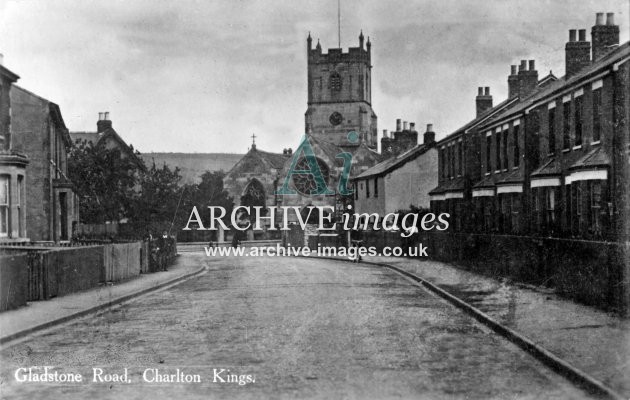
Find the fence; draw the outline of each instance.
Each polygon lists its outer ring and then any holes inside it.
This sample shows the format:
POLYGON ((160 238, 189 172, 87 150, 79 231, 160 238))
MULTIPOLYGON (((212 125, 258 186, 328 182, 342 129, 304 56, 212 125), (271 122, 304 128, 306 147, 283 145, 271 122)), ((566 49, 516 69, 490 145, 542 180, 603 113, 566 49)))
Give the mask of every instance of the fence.
POLYGON ((27 262, 27 253, 16 253, 14 254, 6 254, 0 255, 0 311, 16 308, 25 305, 28 299, 28 292, 22 289, 28 285, 28 271, 23 267, 27 262))
POLYGON ((21 247, 0 247, 0 293, 2 300, 0 311, 19 307, 29 301, 44 300, 91 288, 105 282, 114 282, 129 279, 141 274, 165 269, 174 259, 177 253, 177 247, 174 238, 151 241, 97 245, 86 245, 78 247, 43 247, 39 246, 21 247), (163 247, 158 247, 159 242, 163 247))

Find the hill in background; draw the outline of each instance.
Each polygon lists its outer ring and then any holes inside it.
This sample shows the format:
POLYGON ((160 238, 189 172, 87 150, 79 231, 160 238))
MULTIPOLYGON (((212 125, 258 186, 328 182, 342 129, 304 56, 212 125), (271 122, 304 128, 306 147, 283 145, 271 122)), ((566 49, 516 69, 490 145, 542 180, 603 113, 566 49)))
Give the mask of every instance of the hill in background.
POLYGON ((182 183, 196 183, 200 181, 200 176, 206 171, 223 171, 227 173, 243 156, 243 154, 223 153, 143 153, 141 156, 148 168, 155 162, 156 167, 160 167, 165 164, 172 169, 179 166, 182 176, 182 183))

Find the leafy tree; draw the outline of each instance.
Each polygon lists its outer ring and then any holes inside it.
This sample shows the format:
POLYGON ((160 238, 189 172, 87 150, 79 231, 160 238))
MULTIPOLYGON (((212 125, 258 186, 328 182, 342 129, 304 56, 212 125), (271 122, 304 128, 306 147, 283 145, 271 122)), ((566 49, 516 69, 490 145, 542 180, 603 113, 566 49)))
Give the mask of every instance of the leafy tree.
POLYGON ((201 176, 201 181, 197 184, 187 185, 184 199, 182 203, 184 212, 177 219, 177 225, 178 229, 182 229, 186 224, 192 208, 196 206, 202 217, 206 215, 209 206, 222 207, 226 210, 226 215, 222 219, 226 226, 230 226, 230 218, 233 207, 233 200, 224 189, 223 181, 224 173, 220 171, 211 172, 206 170, 201 176))
POLYGON ((118 221, 122 219, 131 217, 132 206, 136 197, 137 175, 143 166, 138 164, 137 160, 122 156, 118 148, 109 149, 102 145, 94 145, 90 142, 82 141, 77 143, 71 149, 68 159, 68 171, 69 177, 74 184, 79 200, 80 216, 82 223, 103 223, 107 221, 118 221))

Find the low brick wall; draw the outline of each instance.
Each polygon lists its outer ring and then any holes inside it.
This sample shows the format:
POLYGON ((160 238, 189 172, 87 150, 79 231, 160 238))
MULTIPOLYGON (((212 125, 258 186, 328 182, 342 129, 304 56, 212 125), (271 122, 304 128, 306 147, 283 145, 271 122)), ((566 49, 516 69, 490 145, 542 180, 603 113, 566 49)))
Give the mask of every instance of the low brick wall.
POLYGON ((28 254, 24 253, 17 253, 13 254, 6 254, 0 255, 0 311, 10 310, 25 305, 28 299, 28 295, 27 290, 23 290, 28 286, 28 270, 24 267, 27 263, 28 254))
POLYGON ((422 232, 411 240, 402 238, 397 232, 364 232, 364 246, 375 246, 380 251, 385 246, 409 246, 420 242, 428 248, 427 253, 431 259, 457 264, 465 269, 492 276, 509 278, 516 281, 555 288, 559 294, 585 304, 628 315, 630 307, 630 244, 551 238, 543 238, 519 236, 432 232, 422 232))

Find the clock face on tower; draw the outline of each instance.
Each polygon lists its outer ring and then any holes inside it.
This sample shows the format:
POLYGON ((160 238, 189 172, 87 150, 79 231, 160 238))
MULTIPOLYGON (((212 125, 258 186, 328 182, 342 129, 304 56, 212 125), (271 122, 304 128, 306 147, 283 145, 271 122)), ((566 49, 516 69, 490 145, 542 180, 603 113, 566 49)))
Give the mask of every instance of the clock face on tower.
POLYGON ((335 112, 332 113, 329 118, 329 122, 334 126, 336 126, 342 123, 343 119, 343 117, 340 113, 335 111, 335 112))

